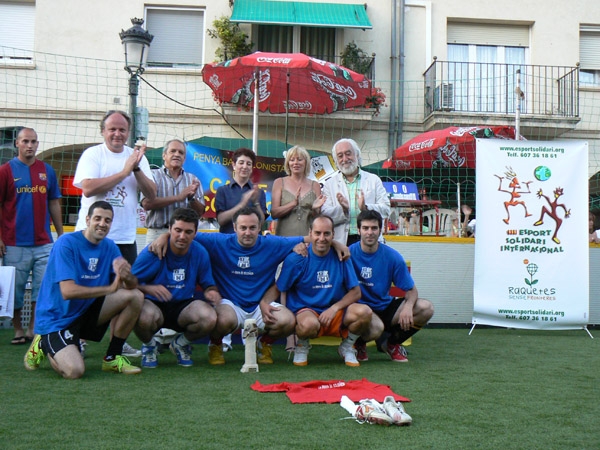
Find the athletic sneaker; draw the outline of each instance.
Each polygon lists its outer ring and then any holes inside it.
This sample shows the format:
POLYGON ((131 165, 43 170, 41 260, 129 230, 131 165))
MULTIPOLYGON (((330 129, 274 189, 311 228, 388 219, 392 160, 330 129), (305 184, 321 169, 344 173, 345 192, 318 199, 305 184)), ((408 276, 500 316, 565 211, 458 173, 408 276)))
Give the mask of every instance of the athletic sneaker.
POLYGON ((394 362, 408 362, 407 353, 404 347, 400 344, 391 344, 387 343, 385 347, 386 352, 394 362))
POLYGON ((153 339, 151 343, 154 345, 149 345, 143 344, 141 349, 142 355, 141 366, 144 368, 156 368, 158 365, 157 354, 158 356, 158 351, 156 343, 153 339))
POLYGON ((380 403, 373 399, 364 399, 359 402, 359 405, 354 415, 357 421, 361 423, 377 424, 387 426, 391 425, 393 423, 393 419, 387 414, 384 408, 380 403))
POLYGON ((193 364, 193 360, 191 359, 192 353, 192 349, 191 345, 181 345, 177 343, 177 338, 171 342, 169 347, 171 351, 177 358, 178 365, 185 367, 191 367, 193 364))
POLYGON ((24 365, 26 369, 32 371, 38 369, 41 362, 44 358, 44 354, 41 349, 40 343, 41 339, 41 335, 36 334, 24 357, 24 365))
POLYGON ((134 348, 126 342, 125 342, 122 349, 122 355, 128 357, 140 357, 143 353, 139 350, 134 348))
POLYGON ((137 374, 141 372, 141 368, 131 365, 130 361, 124 356, 120 355, 116 355, 114 360, 108 361, 103 358, 102 367, 102 371, 108 372, 121 373, 128 375, 131 374, 137 374))
POLYGON ((345 364, 350 367, 356 367, 361 366, 356 356, 357 352, 352 343, 351 345, 345 338, 338 348, 338 354, 345 360, 345 364))
POLYGON ((209 352, 209 363, 212 365, 221 365, 225 364, 225 360, 223 354, 223 350, 222 345, 209 344, 208 348, 209 352))
POLYGON ((272 345, 264 343, 259 339, 257 342, 257 362, 260 364, 273 364, 272 351, 272 345))
POLYGON ((308 339, 298 339, 294 351, 294 355, 293 364, 297 366, 306 366, 308 363, 307 359, 310 348, 309 341, 308 339))
POLYGON ((369 360, 366 343, 355 343, 354 347, 355 347, 357 353, 356 354, 356 359, 360 362, 365 362, 369 360))
POLYGON ((408 414, 406 412, 402 403, 400 402, 396 402, 392 396, 386 396, 383 403, 383 407, 387 415, 392 419, 394 424, 400 426, 406 426, 412 424, 412 417, 408 414))

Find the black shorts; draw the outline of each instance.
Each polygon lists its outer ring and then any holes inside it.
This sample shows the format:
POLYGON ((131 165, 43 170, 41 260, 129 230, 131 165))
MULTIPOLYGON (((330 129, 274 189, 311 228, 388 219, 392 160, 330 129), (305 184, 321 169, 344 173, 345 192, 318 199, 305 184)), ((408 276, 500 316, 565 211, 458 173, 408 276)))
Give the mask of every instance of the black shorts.
POLYGON ((181 332, 186 330, 178 324, 178 320, 181 313, 188 305, 195 301, 202 301, 200 300, 191 299, 173 302, 161 302, 148 299, 150 301, 160 309, 163 316, 163 328, 167 328, 181 332))
POLYGON ((109 325, 110 321, 99 325, 98 321, 105 297, 103 296, 96 299, 83 315, 74 320, 66 329, 61 330, 41 336, 41 348, 46 355, 54 356, 59 351, 69 345, 74 345, 79 346, 79 340, 84 339, 97 342, 101 341, 104 336, 109 325))
POLYGON ((392 321, 397 311, 403 302, 404 302, 405 298, 395 297, 385 309, 381 311, 373 311, 378 315, 382 321, 384 325, 384 329, 386 332, 390 332, 392 327, 392 321))

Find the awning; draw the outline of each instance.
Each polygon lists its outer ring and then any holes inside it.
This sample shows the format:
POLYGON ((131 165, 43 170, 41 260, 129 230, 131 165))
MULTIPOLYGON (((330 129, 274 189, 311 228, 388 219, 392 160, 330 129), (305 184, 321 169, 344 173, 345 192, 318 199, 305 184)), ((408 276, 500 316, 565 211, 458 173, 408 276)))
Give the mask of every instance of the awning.
POLYGON ((372 29, 364 4, 350 4, 316 3, 289 1, 247 0, 235 0, 231 21, 237 23, 246 23, 280 25, 323 27, 372 29))

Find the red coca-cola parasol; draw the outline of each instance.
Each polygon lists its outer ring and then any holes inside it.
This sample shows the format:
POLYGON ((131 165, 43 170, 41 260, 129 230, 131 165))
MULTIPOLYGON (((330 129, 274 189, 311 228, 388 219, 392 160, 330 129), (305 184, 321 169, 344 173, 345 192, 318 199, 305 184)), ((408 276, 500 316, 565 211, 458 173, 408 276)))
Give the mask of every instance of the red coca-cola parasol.
POLYGON ((257 52, 221 63, 206 64, 202 71, 203 81, 212 88, 215 100, 221 104, 230 104, 253 110, 256 131, 258 110, 275 114, 287 113, 310 114, 329 114, 342 110, 357 107, 364 107, 371 93, 371 81, 364 76, 336 64, 313 58, 301 53, 276 53, 257 52))
POLYGON ((384 162, 382 167, 387 169, 406 170, 418 168, 450 168, 454 167, 475 168, 475 148, 476 138, 491 138, 514 139, 516 134, 513 126, 475 126, 473 127, 451 127, 440 130, 433 130, 419 135, 403 144, 395 150, 393 156, 384 162))

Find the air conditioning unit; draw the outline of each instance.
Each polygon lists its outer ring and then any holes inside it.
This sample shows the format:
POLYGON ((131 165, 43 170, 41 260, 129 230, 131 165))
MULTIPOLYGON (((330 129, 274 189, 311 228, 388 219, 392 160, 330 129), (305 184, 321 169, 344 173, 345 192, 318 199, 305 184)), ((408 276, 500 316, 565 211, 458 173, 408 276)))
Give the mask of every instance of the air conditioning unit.
POLYGON ((439 111, 450 111, 454 110, 454 100, 453 83, 442 83, 436 87, 434 93, 434 110, 439 111))

